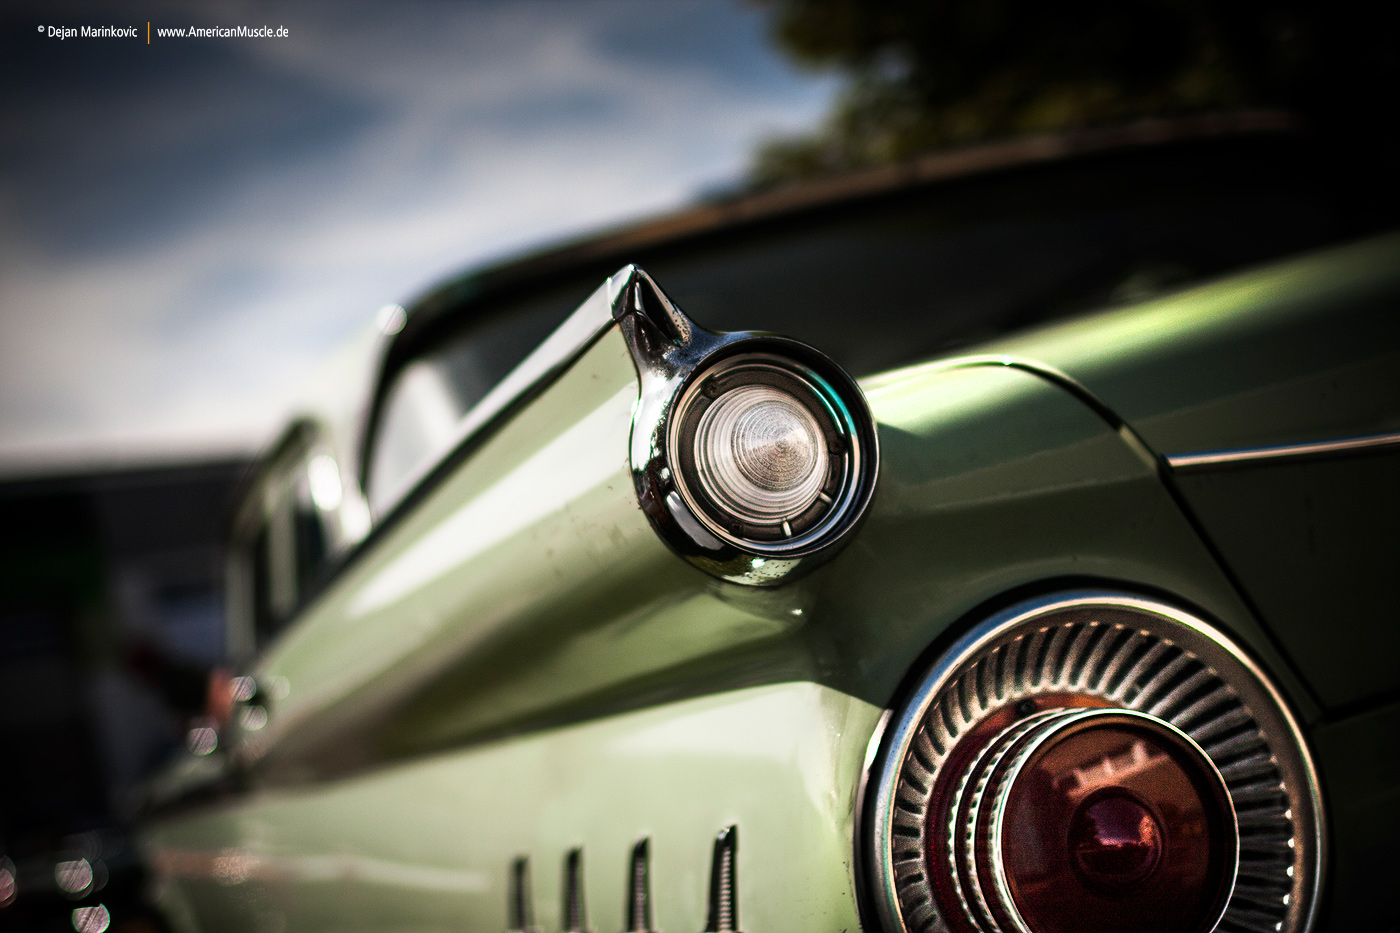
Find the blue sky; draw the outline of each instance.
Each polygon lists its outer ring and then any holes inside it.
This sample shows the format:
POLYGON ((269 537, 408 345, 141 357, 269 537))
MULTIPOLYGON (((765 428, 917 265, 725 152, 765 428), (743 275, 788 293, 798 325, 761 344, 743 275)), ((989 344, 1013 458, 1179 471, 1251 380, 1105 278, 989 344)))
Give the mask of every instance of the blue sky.
POLYGON ((706 0, 530 0, 512 3, 253 3, 6 6, 0 23, 0 469, 253 448, 269 439, 289 400, 318 361, 365 327, 382 304, 407 299, 445 274, 516 251, 687 203, 700 191, 737 179, 759 139, 815 125, 831 100, 833 79, 795 71, 767 44, 764 14, 750 5, 706 0), (286 25, 287 39, 116 40, 47 38, 38 25, 145 25, 286 25))

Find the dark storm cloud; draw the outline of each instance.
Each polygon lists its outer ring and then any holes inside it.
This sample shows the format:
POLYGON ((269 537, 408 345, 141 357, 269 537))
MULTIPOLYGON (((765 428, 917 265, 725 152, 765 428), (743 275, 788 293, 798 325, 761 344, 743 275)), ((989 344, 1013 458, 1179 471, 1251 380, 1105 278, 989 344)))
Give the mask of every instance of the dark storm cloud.
POLYGON ((175 444, 265 436, 294 382, 332 346, 362 327, 379 304, 408 296, 459 265, 679 203, 703 187, 734 176, 762 135, 815 120, 830 94, 830 84, 790 74, 763 42, 763 23, 751 8, 716 2, 542 3, 91 5, 5 7, 0 26, 0 453, 75 442, 175 444), (38 35, 38 24, 126 22, 161 25, 286 25, 289 39, 65 40, 38 35))
MULTIPOLYGON (((225 45, 201 50, 186 42, 159 65, 166 76, 124 75, 94 96, 71 88, 36 95, 9 106, 29 110, 14 121, 28 130, 7 149, 4 170, 17 184, 14 206, 21 224, 45 246, 72 252, 102 249, 118 238, 128 238, 128 245, 154 246, 162 236, 172 236, 196 215, 215 207, 271 168, 331 154, 350 142, 376 119, 378 107, 246 60, 225 45)), ((115 49, 101 57, 133 57, 130 49, 115 49)), ((71 44, 64 51, 76 58, 85 50, 71 44)), ((103 71, 85 68, 96 81, 104 81, 103 71)))

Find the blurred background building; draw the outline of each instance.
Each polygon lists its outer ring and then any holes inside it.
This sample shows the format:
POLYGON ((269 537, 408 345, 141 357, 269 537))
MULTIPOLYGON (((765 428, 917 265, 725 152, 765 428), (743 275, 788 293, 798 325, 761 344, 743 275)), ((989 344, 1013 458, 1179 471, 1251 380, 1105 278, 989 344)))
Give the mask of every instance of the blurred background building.
POLYGON ((139 874, 123 829, 136 812, 138 783, 181 746, 189 719, 203 711, 208 673, 226 656, 222 576, 225 520, 235 488, 249 465, 244 459, 182 461, 159 467, 51 472, 0 482, 0 838, 11 877, 19 875, 23 898, 0 916, 0 928, 63 929, 78 896, 92 889, 114 905, 139 898, 139 874), (81 864, 100 875, 64 892, 60 866, 81 864))

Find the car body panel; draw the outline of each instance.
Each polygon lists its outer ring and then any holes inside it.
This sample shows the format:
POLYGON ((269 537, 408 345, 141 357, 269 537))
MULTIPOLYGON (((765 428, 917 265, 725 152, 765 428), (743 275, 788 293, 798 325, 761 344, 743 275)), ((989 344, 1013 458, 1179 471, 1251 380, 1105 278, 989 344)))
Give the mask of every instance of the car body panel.
POLYGON ((1394 843, 1400 835, 1400 786, 1395 779, 1400 770, 1400 703, 1391 703, 1316 728, 1311 737, 1328 797, 1333 863, 1330 900, 1321 929, 1342 931, 1366 929, 1394 929, 1400 913, 1392 890, 1399 862, 1394 843))
POLYGON ((1062 369, 1110 406, 1161 456, 1220 450, 1223 462, 1175 469, 1174 486, 1247 594, 1327 707, 1337 709, 1400 690, 1400 608, 1377 583, 1400 568, 1400 444, 1337 451, 1323 458, 1275 456, 1230 463, 1229 452, 1359 437, 1383 439, 1400 431, 1400 237, 1390 235, 1320 253, 1126 311, 1111 312, 999 345, 996 350, 1031 357, 1062 369), (1344 624, 1348 638, 1335 637, 1344 624))
POLYGON ((1156 465, 1110 421, 1054 378, 987 359, 936 362, 865 381, 883 447, 880 485, 867 522, 848 550, 804 580, 773 590, 718 582, 667 552, 636 504, 625 456, 637 376, 617 329, 613 329, 378 536, 267 653, 256 674, 287 687, 264 729, 232 739, 245 775, 245 793, 153 824, 145 842, 172 917, 196 928, 503 928, 507 864, 525 852, 534 860, 537 910, 551 930, 561 860, 569 847, 587 843, 589 899, 598 928, 616 928, 625 852, 639 834, 656 839, 656 904, 662 929, 700 929, 712 834, 732 822, 742 827, 742 911, 751 930, 851 929, 857 921, 851 846, 864 754, 879 717, 929 650, 1008 595, 1093 583, 1173 596, 1239 636, 1283 682, 1305 718, 1317 713, 1163 484, 1156 465), (645 743, 663 735, 670 751, 644 761, 614 757, 608 749, 645 743), (725 752, 726 744, 763 751, 752 769, 725 752))
POLYGON ((1007 366, 933 364, 867 383, 886 458, 880 490, 858 542, 832 566, 793 586, 766 591, 720 583, 676 560, 656 539, 636 504, 623 459, 636 382, 614 330, 552 387, 524 409, 343 576, 268 655, 257 673, 262 680, 286 680, 288 696, 273 704, 271 724, 244 744, 266 782, 299 781, 506 733, 719 690, 792 680, 814 680, 883 705, 922 651, 963 614, 1011 589, 1058 578, 1096 578, 1167 591, 1226 615, 1264 652, 1268 645, 1163 487, 1154 470, 1109 424, 1063 388, 1033 373, 1007 366))
POLYGON ((1400 235, 1387 235, 1273 264, 1140 305, 1095 314, 988 345, 986 351, 1033 359, 1068 373, 1129 423, 1154 451, 1163 455, 1286 444, 1400 431, 1400 235))
POLYGON ((1400 569, 1400 447, 1334 458, 1251 464, 1180 475, 1176 481, 1205 531, 1220 549, 1243 587, 1283 643, 1324 705, 1337 712, 1400 691, 1400 607, 1382 581, 1395 579, 1400 569))
POLYGON ((507 930, 507 871, 516 856, 530 856, 536 920, 546 929, 561 929, 562 861, 569 848, 584 846, 589 924, 599 930, 622 930, 629 851, 639 838, 650 837, 652 896, 659 930, 702 930, 711 842, 717 830, 740 821, 739 886, 745 929, 855 930, 857 922, 851 847, 860 766, 882 709, 815 684, 787 683, 704 697, 503 742, 308 789, 278 789, 255 794, 233 808, 162 827, 148 841, 170 915, 194 930, 507 930))
MULTIPOLYGON (((1282 562, 1311 559, 1317 533, 1332 547, 1325 573, 1370 575, 1383 565, 1350 562, 1344 546, 1394 462, 1374 455, 1359 473, 1321 460, 1252 493, 1241 469, 1174 473, 1161 458, 1170 453, 1307 441, 1391 426, 1395 319, 1387 302, 1400 283, 1400 238, 1371 241, 978 348, 979 356, 930 362, 863 380, 882 448, 880 482, 866 522, 845 552, 804 579, 772 589, 716 581, 666 550, 637 504, 626 455, 638 377, 619 330, 609 326, 573 364, 502 420, 380 528, 257 664, 258 679, 283 685, 263 729, 228 737, 241 792, 152 822, 145 843, 172 919, 193 929, 504 929, 508 860, 529 854, 543 928, 557 930, 560 866, 569 847, 585 845, 593 926, 620 930, 625 853, 640 835, 653 836, 658 927, 701 930, 712 835, 727 824, 741 825, 741 905, 748 930, 855 928, 854 832, 864 753, 883 710, 897 703, 913 672, 967 623, 1025 596, 1088 585, 1156 595, 1200 613, 1244 644, 1310 727, 1330 708, 1384 693, 1392 628, 1376 614, 1377 658, 1363 662, 1364 686, 1348 692, 1345 665, 1306 606, 1323 588, 1271 596, 1258 584, 1282 562), (1295 525, 1315 501, 1333 523, 1295 525), (1261 543, 1257 530, 1266 518, 1287 525, 1261 543), (1291 501, 1314 486, 1336 499, 1291 501)), ((1323 725, 1320 755, 1337 788, 1358 787, 1387 814, 1398 804, 1344 737, 1361 718, 1323 725)))
POLYGON ((569 606, 588 602, 588 594, 629 593, 648 572, 670 569, 671 559, 635 505, 625 452, 637 377, 616 329, 555 384, 492 437, 424 503, 394 527, 311 607, 303 620, 270 649, 256 673, 265 680, 285 678, 289 689, 258 742, 269 752, 264 768, 291 772, 313 758, 323 767, 341 764, 324 756, 367 760, 375 750, 344 740, 346 731, 364 737, 363 724, 467 656, 498 654, 501 645, 516 646, 538 658, 553 640, 552 625, 569 622, 569 606))

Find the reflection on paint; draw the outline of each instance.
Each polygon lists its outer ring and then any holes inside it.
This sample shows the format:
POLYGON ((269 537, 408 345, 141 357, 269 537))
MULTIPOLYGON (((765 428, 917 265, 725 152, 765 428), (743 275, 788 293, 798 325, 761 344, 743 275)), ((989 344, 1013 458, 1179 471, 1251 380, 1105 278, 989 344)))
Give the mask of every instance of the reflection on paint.
POLYGON ((350 606, 350 613, 356 617, 391 605, 540 520, 567 509, 570 503, 626 470, 626 445, 636 388, 630 384, 442 522, 372 577, 350 606))
POLYGON ((168 848, 151 852, 151 866, 164 879, 182 878, 214 881, 229 886, 251 882, 312 884, 354 882, 447 893, 475 893, 489 890, 490 880, 485 872, 446 868, 350 855, 314 855, 280 856, 256 854, 240 849, 201 850, 168 848))
POLYGON ((981 367, 950 366, 942 361, 893 372, 862 384, 877 421, 916 434, 928 434, 936 427, 944 427, 986 418, 989 412, 1012 406, 1040 387, 1035 378, 1008 378, 1004 364, 981 367))

